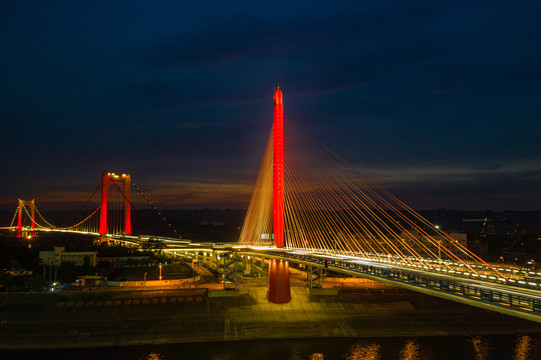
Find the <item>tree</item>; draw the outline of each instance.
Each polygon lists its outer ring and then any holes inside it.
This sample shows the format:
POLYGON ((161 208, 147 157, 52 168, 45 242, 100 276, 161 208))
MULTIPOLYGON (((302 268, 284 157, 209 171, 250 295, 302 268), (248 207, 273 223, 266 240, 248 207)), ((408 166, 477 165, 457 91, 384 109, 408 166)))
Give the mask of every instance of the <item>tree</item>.
POLYGON ((47 279, 42 275, 39 274, 35 276, 34 277, 31 282, 30 286, 32 290, 36 291, 40 291, 44 289, 47 285, 47 279))
POLYGON ((142 240, 141 245, 142 249, 147 250, 157 250, 159 253, 165 246, 164 242, 156 238, 150 238, 147 240, 142 240))

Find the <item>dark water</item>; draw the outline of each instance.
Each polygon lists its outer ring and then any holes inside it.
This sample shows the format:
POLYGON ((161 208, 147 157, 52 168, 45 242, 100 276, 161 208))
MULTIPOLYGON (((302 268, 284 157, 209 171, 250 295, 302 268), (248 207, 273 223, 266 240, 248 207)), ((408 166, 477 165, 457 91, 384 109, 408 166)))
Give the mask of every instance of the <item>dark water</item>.
POLYGON ((383 360, 390 359, 411 360, 415 359, 424 360, 530 360, 541 359, 541 335, 449 337, 387 338, 353 339, 354 338, 265 340, 160 345, 62 350, 18 351, 0 351, 0 359, 50 359, 61 360, 82 359, 105 360, 109 359, 144 360, 173 360, 177 359, 188 360, 231 360, 235 359, 280 360, 383 360))

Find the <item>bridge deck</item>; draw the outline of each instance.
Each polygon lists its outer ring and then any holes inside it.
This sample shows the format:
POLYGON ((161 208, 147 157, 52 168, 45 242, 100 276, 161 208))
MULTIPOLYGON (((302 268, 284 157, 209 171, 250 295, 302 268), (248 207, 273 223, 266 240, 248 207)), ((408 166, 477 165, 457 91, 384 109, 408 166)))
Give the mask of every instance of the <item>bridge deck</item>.
POLYGON ((191 244, 191 249, 168 249, 172 251, 186 251, 197 252, 205 248, 209 251, 236 251, 242 254, 266 258, 276 258, 313 267, 326 268, 335 272, 378 281, 417 292, 426 294, 501 313, 541 323, 541 291, 534 288, 537 284, 524 283, 523 287, 518 286, 518 281, 511 285, 499 279, 475 279, 454 275, 439 273, 417 268, 403 267, 374 260, 326 254, 313 254, 306 252, 282 250, 274 248, 252 247, 233 245, 224 245, 212 248, 203 244, 191 244))

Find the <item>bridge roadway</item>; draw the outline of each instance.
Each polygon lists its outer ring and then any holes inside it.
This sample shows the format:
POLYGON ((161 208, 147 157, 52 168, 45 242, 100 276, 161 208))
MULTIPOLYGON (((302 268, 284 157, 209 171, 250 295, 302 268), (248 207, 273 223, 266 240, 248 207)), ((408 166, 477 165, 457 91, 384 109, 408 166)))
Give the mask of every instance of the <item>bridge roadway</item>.
POLYGON ((535 289, 538 283, 516 280, 511 284, 503 278, 492 277, 483 279, 471 278, 457 274, 452 275, 430 271, 421 267, 417 268, 402 266, 395 262, 349 256, 326 254, 317 254, 304 251, 298 251, 278 249, 271 247, 231 245, 213 246, 192 243, 189 248, 170 248, 166 251, 177 252, 194 252, 201 251, 236 252, 240 254, 271 259, 283 259, 291 262, 322 269, 326 268, 334 272, 373 280, 414 291, 481 308, 541 323, 541 290, 535 289))
MULTIPOLYGON (((508 280, 493 276, 483 275, 483 270, 479 269, 482 278, 472 278, 475 274, 464 271, 447 270, 439 269, 448 273, 437 273, 425 266, 408 264, 390 260, 381 260, 324 253, 316 253, 266 247, 247 246, 235 244, 217 246, 213 244, 199 244, 183 239, 149 236, 107 235, 113 239, 131 244, 139 244, 140 240, 157 239, 164 241, 168 247, 167 251, 173 252, 180 251, 236 251, 243 254, 266 258, 282 259, 301 264, 318 268, 326 268, 335 272, 378 281, 410 290, 525 319, 541 323, 541 282, 521 278, 517 270, 508 275, 508 280)), ((78 231, 62 230, 41 230, 50 231, 72 232, 82 234, 78 231)), ((100 235, 95 233, 85 233, 93 235, 100 235)))
POLYGON ((440 274, 422 269, 416 269, 383 263, 374 260, 324 254, 320 255, 297 251, 279 251, 273 249, 271 250, 247 251, 255 256, 260 256, 272 258, 279 258, 306 265, 324 268, 326 259, 328 269, 335 272, 375 280, 411 290, 470 305, 537 322, 541 322, 541 291, 484 280, 473 279, 444 274, 440 274))
MULTIPOLYGON (((163 241, 167 246, 180 245, 187 245, 192 243, 191 240, 168 237, 161 236, 147 235, 140 235, 136 236, 119 234, 107 234, 106 238, 118 241, 131 245, 139 245, 142 240, 148 240, 150 239, 163 241)), ((93 232, 89 232, 73 230, 58 229, 40 228, 32 229, 25 227, 20 230, 22 231, 29 232, 50 232, 71 233, 81 235, 85 235, 100 236, 100 233, 93 232)), ((8 229, 14 231, 18 229, 15 227, 0 227, 0 229, 8 229)))

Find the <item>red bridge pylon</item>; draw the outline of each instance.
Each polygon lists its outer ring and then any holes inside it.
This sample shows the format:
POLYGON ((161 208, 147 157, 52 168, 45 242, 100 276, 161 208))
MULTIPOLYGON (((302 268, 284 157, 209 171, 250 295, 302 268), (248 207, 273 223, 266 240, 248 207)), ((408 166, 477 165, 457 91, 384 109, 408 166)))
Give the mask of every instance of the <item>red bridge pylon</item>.
MULTIPOLYGON (((24 200, 18 199, 18 214, 17 237, 22 237, 22 212, 25 206, 29 206, 30 207, 31 217, 31 229, 34 230, 35 228, 35 200, 26 201, 24 200)), ((31 233, 30 237, 33 237, 34 233, 31 233)))
POLYGON ((269 301, 278 304, 288 303, 291 299, 290 285, 289 270, 289 266, 287 261, 281 260, 275 260, 273 259, 269 261, 269 270, 268 275, 269 279, 267 296, 269 301))
POLYGON ((100 222, 99 233, 103 240, 105 239, 107 232, 107 210, 108 192, 111 185, 118 184, 123 192, 124 196, 124 232, 127 234, 131 234, 131 194, 130 196, 131 181, 130 174, 123 174, 119 175, 114 173, 104 172, 102 174, 100 218, 100 222))
MULTIPOLYGON (((274 244, 277 248, 284 248, 284 123, 283 121, 284 117, 282 96, 282 92, 278 87, 274 93, 273 130, 273 211, 273 222, 274 244)), ((278 260, 280 261, 270 260, 269 267, 268 300, 274 303, 286 303, 291 301, 289 271, 289 266, 287 261, 278 260)))

